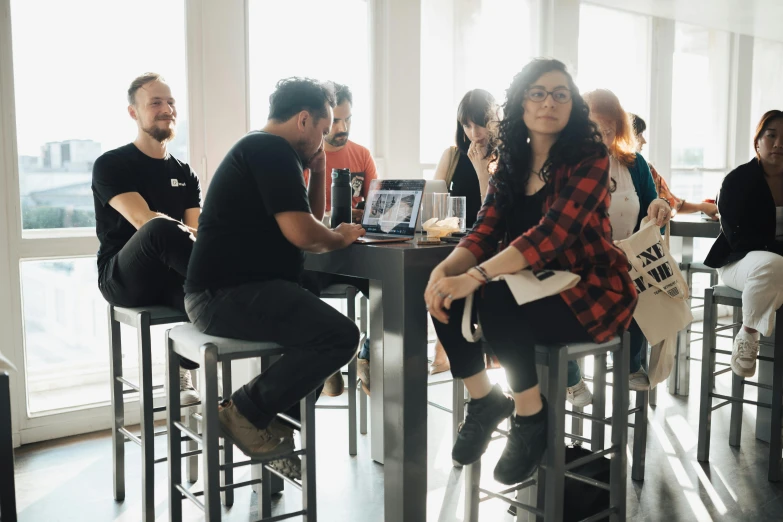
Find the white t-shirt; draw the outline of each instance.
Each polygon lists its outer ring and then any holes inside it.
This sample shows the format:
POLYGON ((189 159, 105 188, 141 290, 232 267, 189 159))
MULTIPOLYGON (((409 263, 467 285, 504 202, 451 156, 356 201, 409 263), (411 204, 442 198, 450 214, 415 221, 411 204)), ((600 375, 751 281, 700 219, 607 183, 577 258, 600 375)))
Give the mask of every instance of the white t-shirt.
POLYGON ((776 207, 776 239, 783 239, 783 207, 776 207))
POLYGON ((640 210, 640 200, 633 183, 629 169, 614 157, 610 156, 610 166, 609 170, 610 178, 616 185, 616 190, 611 195, 611 201, 609 211, 609 216, 612 227, 612 237, 614 241, 626 239, 631 236, 637 223, 640 210))

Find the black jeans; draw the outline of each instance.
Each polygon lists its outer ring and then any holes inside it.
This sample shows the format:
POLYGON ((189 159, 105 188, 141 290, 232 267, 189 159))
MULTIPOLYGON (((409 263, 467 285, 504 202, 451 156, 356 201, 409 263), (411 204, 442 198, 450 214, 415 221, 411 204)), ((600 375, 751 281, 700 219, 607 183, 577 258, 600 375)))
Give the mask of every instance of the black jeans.
MULTIPOLYGON (((559 294, 518 306, 505 282, 492 282, 474 297, 474 312, 478 311, 484 337, 505 370, 511 390, 518 394, 538 384, 535 362, 535 345, 566 342, 589 342, 593 340, 559 294)), ((435 328, 449 359, 453 376, 462 379, 478 374, 486 367, 481 343, 470 343, 463 337, 461 326, 465 299, 454 300, 451 306, 449 324, 444 324, 434 319, 435 328)))
MULTIPOLYGON (((184 311, 184 291, 183 286, 193 245, 190 233, 179 228, 179 223, 165 218, 153 218, 141 227, 115 256, 108 261, 99 274, 99 288, 104 298, 114 306, 135 307, 154 305, 164 305, 184 311)), ((183 359, 181 366, 187 369, 196 369, 198 365, 190 361, 183 359)))
POLYGON ((316 296, 295 283, 278 279, 216 290, 186 294, 185 306, 192 323, 201 331, 210 335, 264 342, 274 342, 287 347, 287 353, 255 378, 232 395, 232 400, 243 415, 258 428, 265 429, 279 412, 285 412, 298 419, 298 404, 300 400, 323 384, 326 379, 355 357, 359 338, 359 331, 355 324, 316 296))

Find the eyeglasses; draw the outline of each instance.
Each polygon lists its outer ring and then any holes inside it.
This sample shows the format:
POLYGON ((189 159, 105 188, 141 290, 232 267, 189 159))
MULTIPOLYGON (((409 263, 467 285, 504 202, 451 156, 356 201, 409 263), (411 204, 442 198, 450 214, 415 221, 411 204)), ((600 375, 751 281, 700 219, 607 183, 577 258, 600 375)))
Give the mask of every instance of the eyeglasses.
POLYGON ((554 101, 561 104, 568 103, 572 98, 572 94, 570 90, 566 88, 559 88, 552 91, 547 91, 542 88, 532 88, 527 90, 525 97, 529 100, 535 102, 542 102, 546 100, 547 96, 551 94, 554 101))

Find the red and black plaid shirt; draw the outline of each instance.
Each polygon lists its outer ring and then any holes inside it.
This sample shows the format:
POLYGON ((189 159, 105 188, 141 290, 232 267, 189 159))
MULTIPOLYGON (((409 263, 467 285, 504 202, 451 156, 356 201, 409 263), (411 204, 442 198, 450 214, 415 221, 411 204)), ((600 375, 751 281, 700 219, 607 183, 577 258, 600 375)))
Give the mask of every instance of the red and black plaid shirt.
MULTIPOLYGON (((594 156, 586 158, 576 166, 561 167, 552 172, 550 182, 553 186, 543 206, 544 215, 538 225, 516 238, 508 238, 511 246, 519 250, 534 270, 548 269, 567 270, 581 276, 581 280, 575 287, 560 294, 595 342, 604 342, 626 330, 630 324, 637 300, 637 293, 628 274, 628 262, 623 252, 611 242, 612 232, 608 214, 610 202, 609 177, 609 158, 594 156)), ((498 249, 498 243, 506 237, 506 219, 497 209, 495 184, 490 183, 486 199, 471 233, 460 242, 459 246, 468 249, 480 262, 494 255, 498 249)))

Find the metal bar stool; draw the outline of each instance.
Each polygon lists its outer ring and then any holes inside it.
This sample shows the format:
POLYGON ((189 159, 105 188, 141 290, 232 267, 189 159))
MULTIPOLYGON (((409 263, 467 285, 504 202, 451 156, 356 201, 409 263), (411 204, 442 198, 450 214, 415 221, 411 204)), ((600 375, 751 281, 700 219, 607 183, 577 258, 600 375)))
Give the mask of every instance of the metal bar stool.
MULTIPOLYGON (((188 324, 175 327, 167 332, 167 388, 176 391, 179 381, 178 370, 181 357, 200 362, 203 379, 202 394, 202 430, 201 434, 169 415, 168 419, 169 457, 169 521, 182 522, 182 500, 188 498, 204 511, 206 522, 221 521, 221 495, 226 506, 233 505, 233 490, 239 487, 262 484, 261 512, 264 520, 276 521, 301 516, 305 522, 316 522, 315 423, 315 393, 310 393, 301 402, 301 423, 283 414, 277 415, 301 430, 302 449, 266 460, 249 460, 237 463, 233 462, 233 445, 224 440, 222 446, 218 417, 218 364, 222 365, 222 397, 229 397, 232 390, 231 360, 254 358, 266 359, 284 354, 287 349, 274 343, 255 342, 217 337, 201 333, 195 326, 188 324), (204 492, 192 492, 182 484, 181 460, 194 452, 182 453, 178 441, 180 432, 202 446, 204 492), (302 510, 271 518, 271 505, 272 473, 302 490, 302 510), (302 455, 302 484, 267 467, 268 461, 302 455), (233 470, 242 466, 264 464, 263 478, 234 483, 233 470), (198 499, 203 496, 203 502, 198 499)), ((168 411, 178 411, 181 397, 176 393, 168 393, 168 411)))
MULTIPOLYGON (((357 376, 357 359, 353 358, 347 366, 347 372, 340 372, 347 375, 348 389, 348 405, 316 405, 316 409, 347 409, 349 420, 349 455, 353 456, 357 455, 357 403, 356 396, 359 392, 360 406, 360 433, 364 435, 367 431, 367 396, 358 385, 357 376)), ((322 291, 320 297, 324 299, 345 299, 347 303, 347 310, 346 317, 355 323, 356 317, 355 299, 358 292, 356 287, 346 284, 335 284, 328 287, 322 291)), ((361 335, 359 347, 367 337, 367 300, 363 295, 360 300, 360 329, 361 335)))
MULTIPOLYGON (((626 454, 628 395, 628 362, 630 342, 628 333, 602 344, 581 343, 536 347, 536 363, 539 368, 540 386, 549 403, 547 439, 551 441, 537 476, 499 492, 494 492, 480 487, 481 460, 466 467, 466 521, 474 522, 478 520, 479 503, 489 499, 499 499, 520 510, 525 510, 549 522, 563 520, 563 509, 564 481, 566 477, 610 491, 610 507, 586 520, 590 521, 610 517, 614 520, 626 520, 626 454), (584 419, 592 420, 593 424, 612 425, 612 444, 610 448, 597 450, 591 455, 566 464, 565 459, 565 438, 569 436, 565 430, 566 408, 567 361, 592 355, 603 358, 609 350, 614 353, 613 379, 616 384, 613 388, 613 413, 611 419, 585 414, 578 414, 584 419), (611 479, 609 484, 576 474, 571 470, 607 455, 611 455, 611 479), (516 493, 517 500, 508 497, 511 493, 516 493), (519 502, 525 496, 528 503, 519 502), (548 367, 544 372, 542 366, 548 367)), ((506 436, 509 432, 499 429, 493 440, 506 436)))
POLYGON ((705 300, 704 339, 702 353, 701 399, 700 405, 697 459, 701 462, 709 462, 712 412, 731 403, 729 446, 740 447, 743 403, 771 409, 768 481, 779 482, 781 478, 781 454, 783 450, 781 438, 781 421, 783 393, 783 314, 783 307, 777 311, 774 338, 763 338, 760 343, 762 349, 758 358, 759 362, 772 363, 772 385, 748 381, 732 372, 732 387, 731 396, 715 392, 715 376, 732 371, 729 364, 716 362, 716 354, 731 355, 731 351, 717 349, 717 337, 729 337, 717 333, 730 329, 736 334, 742 326, 742 293, 727 286, 720 285, 705 290, 705 300), (734 324, 718 326, 718 305, 726 305, 734 307, 734 324), (759 387, 759 401, 752 401, 744 398, 744 385, 759 387), (770 402, 761 402, 762 389, 772 393, 770 402), (712 398, 720 399, 724 401, 713 406, 712 398), (720 370, 715 371, 717 365, 725 366, 720 370))
MULTIPOLYGON (((186 322, 190 321, 184 312, 163 306, 128 308, 108 305, 109 323, 111 383, 111 398, 113 417, 112 442, 114 499, 122 502, 125 497, 125 442, 131 441, 141 447, 142 461, 142 521, 149 522, 155 521, 154 480, 154 465, 166 461, 166 457, 154 458, 154 437, 166 435, 166 429, 154 431, 154 413, 166 411, 166 406, 153 407, 153 391, 165 387, 161 385, 152 386, 152 364, 150 326, 186 322), (121 330, 121 323, 135 328, 137 333, 139 360, 139 380, 137 385, 123 377, 121 330), (125 394, 139 393, 140 423, 140 433, 137 437, 125 427, 125 394)), ((187 460, 187 472, 190 482, 196 482, 198 474, 197 458, 187 460)), ((197 421, 187 410, 188 423, 195 428, 197 421)), ((189 441, 189 451, 197 447, 189 441)))
POLYGON ((10 390, 10 381, 9 374, 5 372, 0 372, 0 519, 6 522, 16 522, 17 518, 15 491, 14 462, 14 456, 12 436, 10 390))

